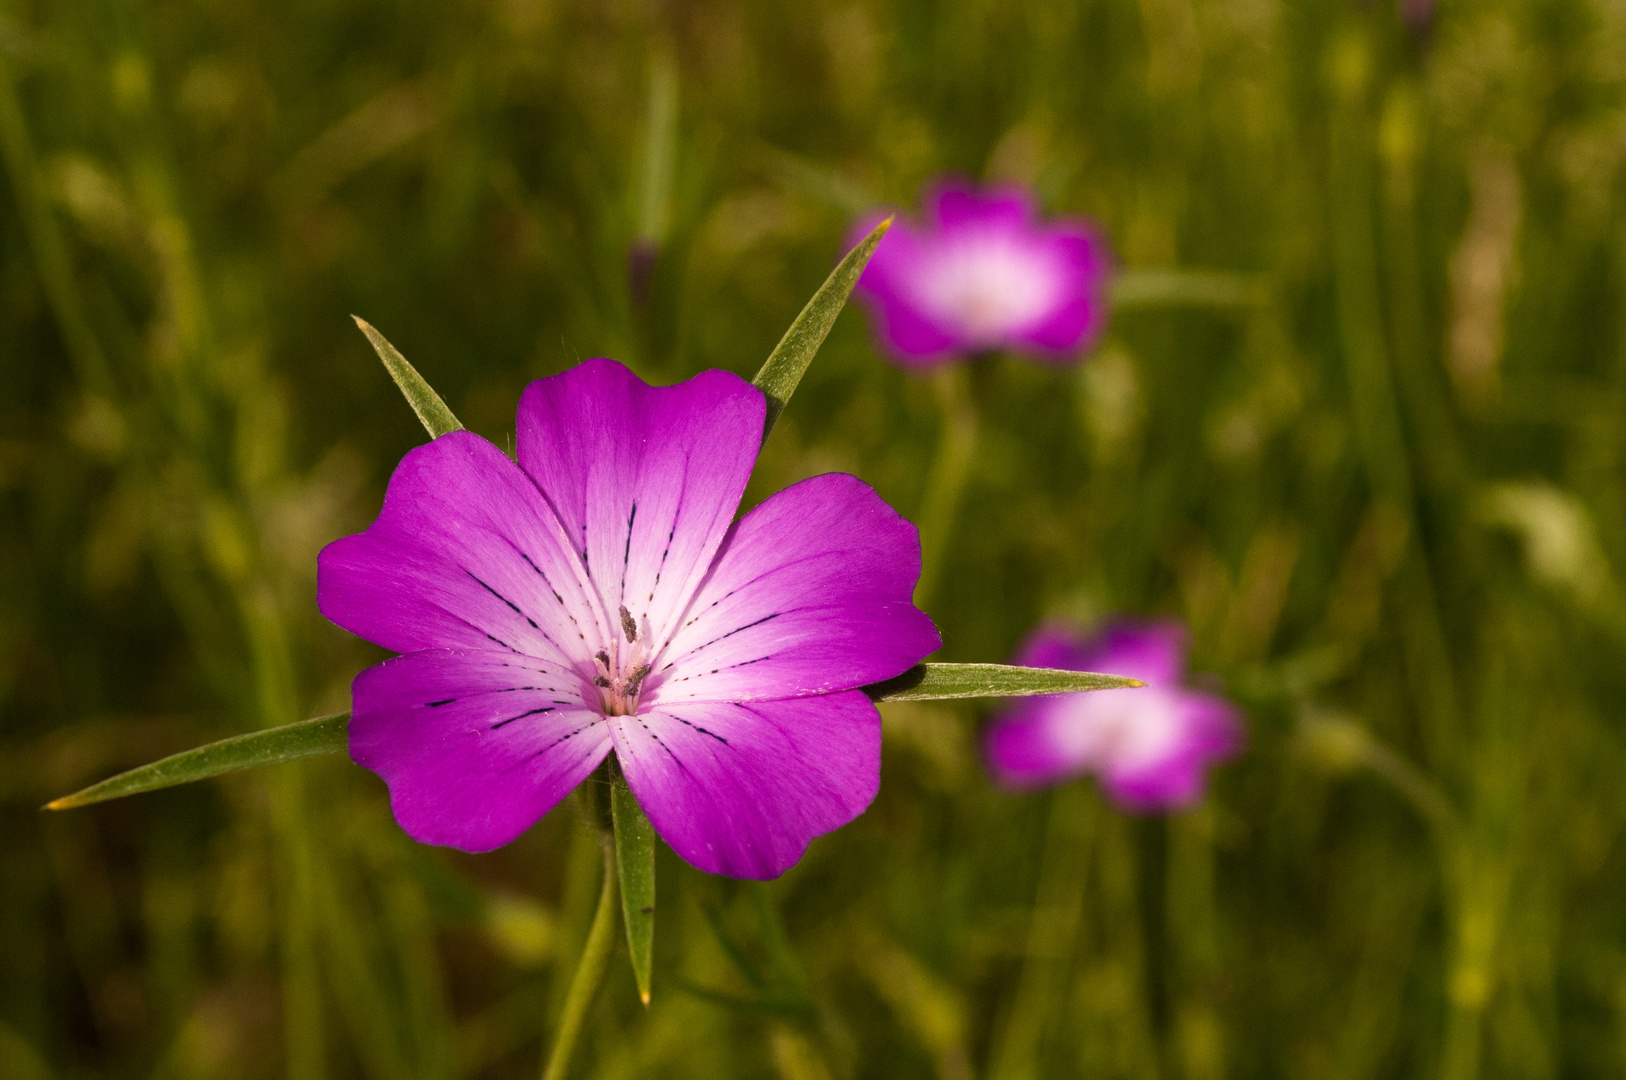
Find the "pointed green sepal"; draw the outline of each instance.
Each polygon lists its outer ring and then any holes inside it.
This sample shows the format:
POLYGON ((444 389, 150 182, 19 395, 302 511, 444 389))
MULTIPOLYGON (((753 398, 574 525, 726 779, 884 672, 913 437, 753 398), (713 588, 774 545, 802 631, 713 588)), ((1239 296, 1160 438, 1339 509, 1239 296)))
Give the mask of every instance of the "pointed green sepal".
POLYGON ((387 341, 373 326, 357 316, 351 316, 371 343, 387 370, 430 435, 435 438, 452 431, 463 430, 463 426, 438 394, 394 346, 387 341))
POLYGON ((612 756, 611 773, 611 807, 624 918, 630 955, 641 1000, 648 1007, 651 995, 653 938, 655 914, 655 837, 652 827, 612 756))
POLYGON ((348 712, 241 735, 186 751, 122 773, 46 805, 45 810, 64 810, 187 783, 237 771, 313 756, 347 752, 348 712))
POLYGON ((991 664, 961 664, 929 663, 919 665, 890 680, 864 687, 864 692, 875 702, 982 698, 1067 693, 1108 689, 1142 687, 1144 683, 1135 679, 1114 675, 1066 670, 991 664))
POLYGON ((767 398, 767 410, 764 428, 765 441, 844 306, 859 277, 893 221, 890 217, 880 223, 843 258, 793 322, 753 380, 753 384, 763 391, 767 398))

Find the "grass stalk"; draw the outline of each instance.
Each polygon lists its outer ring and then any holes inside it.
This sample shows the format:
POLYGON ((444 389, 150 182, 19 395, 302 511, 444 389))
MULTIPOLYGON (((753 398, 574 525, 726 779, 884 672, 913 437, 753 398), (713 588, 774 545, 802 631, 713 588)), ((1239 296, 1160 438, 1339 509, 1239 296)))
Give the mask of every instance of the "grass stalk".
POLYGON ((542 1080, 565 1080, 589 1010, 603 981, 616 938, 618 878, 613 839, 601 833, 599 840, 603 854, 603 877, 599 899, 584 947, 569 988, 559 1020, 555 1028, 553 1042, 542 1072, 542 1080))

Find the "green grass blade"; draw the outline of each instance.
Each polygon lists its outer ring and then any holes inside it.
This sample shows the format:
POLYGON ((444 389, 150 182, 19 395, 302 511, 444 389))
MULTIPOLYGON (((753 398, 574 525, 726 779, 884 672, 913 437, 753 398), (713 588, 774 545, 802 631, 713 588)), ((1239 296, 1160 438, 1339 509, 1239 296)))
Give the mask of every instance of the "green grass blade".
POLYGON ((921 664, 890 680, 864 687, 864 691, 876 702, 960 699, 1052 694, 1144 686, 1141 681, 1123 676, 1066 670, 991 664, 958 664, 930 663, 921 664))
POLYGON ((1121 270, 1112 278, 1111 301, 1115 309, 1146 307, 1258 307, 1270 302, 1272 295, 1268 278, 1264 274, 1179 268, 1167 269, 1121 270))
POLYGON ((352 317, 373 346, 391 376, 433 439, 452 431, 463 430, 463 426, 440 397, 407 360, 371 325, 357 316, 352 317))
POLYGON ((117 775, 78 792, 50 802, 44 809, 64 810, 174 786, 237 771, 306 757, 347 751, 348 712, 245 734, 186 751, 117 775))
POLYGON ((767 410, 764 428, 765 441, 841 311, 865 266, 892 223, 890 216, 878 225, 843 258, 793 322, 752 382, 767 396, 767 410))
POLYGON ((624 917, 630 954, 641 1000, 645 1006, 649 1005, 652 979, 652 957, 655 911, 655 836, 651 825, 630 789, 620 769, 612 766, 612 787, 611 806, 624 917))

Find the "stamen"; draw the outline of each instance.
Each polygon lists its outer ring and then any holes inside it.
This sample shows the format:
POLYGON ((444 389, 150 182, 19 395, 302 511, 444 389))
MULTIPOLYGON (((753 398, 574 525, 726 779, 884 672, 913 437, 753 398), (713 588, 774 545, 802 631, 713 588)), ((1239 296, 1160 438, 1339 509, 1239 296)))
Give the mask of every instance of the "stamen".
POLYGON ((619 609, 622 630, 629 645, 635 642, 638 636, 638 628, 627 608, 623 605, 619 609))
POLYGON ((637 698, 643 679, 651 672, 651 666, 648 662, 637 667, 627 680, 624 693, 627 698, 637 698))

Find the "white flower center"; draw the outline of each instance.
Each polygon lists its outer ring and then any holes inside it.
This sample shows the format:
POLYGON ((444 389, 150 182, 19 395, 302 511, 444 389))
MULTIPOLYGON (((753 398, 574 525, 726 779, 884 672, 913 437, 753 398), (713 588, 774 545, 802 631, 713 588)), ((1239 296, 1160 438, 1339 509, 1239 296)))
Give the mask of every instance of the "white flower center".
POLYGON ((959 327, 967 338, 981 345, 996 346, 1007 337, 1034 324, 1056 305, 1060 285, 1058 270, 1051 259, 1003 233, 981 230, 941 240, 936 257, 927 261, 915 285, 920 301, 944 322, 959 327))
POLYGON ((1157 765, 1177 748, 1182 736, 1181 710, 1179 696, 1166 688, 1153 686, 1142 689, 1098 691, 1079 695, 1078 709, 1069 724, 1058 726, 1060 739, 1072 753, 1089 762, 1092 767, 1133 773, 1157 765))

